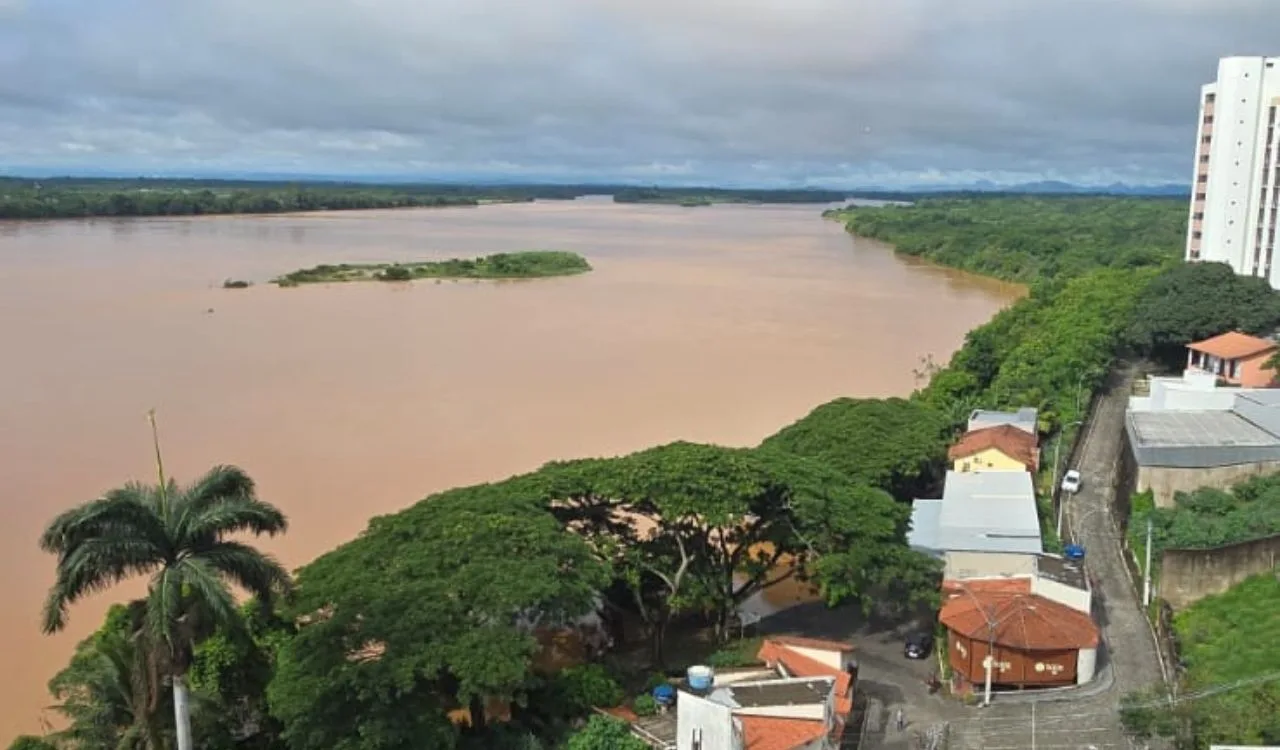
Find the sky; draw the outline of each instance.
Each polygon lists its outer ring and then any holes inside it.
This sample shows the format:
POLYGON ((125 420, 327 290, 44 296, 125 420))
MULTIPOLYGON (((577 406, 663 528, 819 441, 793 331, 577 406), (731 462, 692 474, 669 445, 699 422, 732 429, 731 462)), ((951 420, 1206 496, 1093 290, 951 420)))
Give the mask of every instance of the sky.
POLYGON ((0 173, 129 174, 291 173, 409 178, 853 187, 1065 180, 1085 184, 1187 182, 1191 177, 1199 85, 1214 79, 1219 56, 1280 54, 1279 0, 0 0, 0 173))

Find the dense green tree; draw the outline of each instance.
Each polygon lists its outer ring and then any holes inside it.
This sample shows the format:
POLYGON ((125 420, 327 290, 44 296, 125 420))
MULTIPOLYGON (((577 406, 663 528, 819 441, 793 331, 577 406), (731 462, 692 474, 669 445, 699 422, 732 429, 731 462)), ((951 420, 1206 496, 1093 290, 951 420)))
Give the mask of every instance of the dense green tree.
POLYGON ((269 713, 266 692, 275 667, 276 652, 295 632, 295 626, 260 601, 252 600, 240 608, 237 621, 221 627, 195 647, 189 677, 200 710, 195 712, 194 723, 201 750, 282 750, 285 746, 280 737, 282 729, 278 720, 269 713))
POLYGON ((162 719, 163 710, 171 707, 161 684, 153 649, 141 627, 145 611, 141 601, 127 605, 115 605, 109 611, 102 626, 93 634, 79 643, 68 665, 50 680, 49 689, 56 702, 54 707, 65 719, 67 726, 47 739, 85 750, 165 750, 172 741, 173 730, 162 719))
POLYGON ((905 541, 910 509, 882 491, 856 482, 845 474, 820 462, 772 448, 742 449, 687 443, 675 443, 614 459, 554 463, 516 482, 536 486, 560 520, 582 532, 625 584, 635 610, 648 627, 656 660, 661 663, 664 632, 669 622, 684 615, 707 614, 722 635, 738 605, 758 591, 794 576, 810 579, 829 600, 868 599, 883 592, 890 580, 919 582, 921 577, 903 573, 905 568, 915 572, 920 561, 908 553, 905 541))
POLYGON ((627 724, 619 719, 597 715, 591 718, 584 728, 570 737, 566 745, 566 750, 648 750, 648 745, 631 733, 627 724))
POLYGON ((1124 343, 1137 352, 1153 358, 1172 368, 1181 368, 1186 362, 1186 344, 1232 330, 1238 330, 1253 334, 1271 334, 1280 326, 1280 295, 1263 278, 1237 275, 1226 263, 1185 263, 1173 266, 1163 271, 1148 284, 1139 298, 1124 336, 1124 343))
POLYGON ((854 480, 881 488, 906 501, 933 489, 941 475, 951 432, 950 420, 927 404, 899 399, 863 399, 841 398, 817 407, 806 416, 764 440, 762 446, 817 460, 842 472, 854 480))
POLYGON ((1160 198, 1003 196, 973 199, 937 198, 919 200, 910 206, 856 207, 832 215, 845 221, 851 233, 892 243, 898 252, 922 257, 941 264, 1013 281, 1037 283, 1060 276, 1075 276, 1102 267, 1128 269, 1166 265, 1180 259, 1187 218, 1185 200, 1160 198))
POLYGON ((150 583, 141 623, 156 660, 172 684, 178 750, 191 750, 189 694, 186 679, 196 642, 216 626, 235 621, 235 604, 228 582, 235 584, 268 603, 291 586, 289 576, 272 558, 243 543, 227 538, 244 532, 273 535, 286 530, 286 520, 277 508, 256 498, 253 481, 240 469, 219 465, 185 488, 166 478, 161 467, 159 484, 151 486, 133 482, 61 514, 47 528, 39 541, 43 549, 57 556, 56 578, 44 607, 43 628, 49 634, 64 627, 68 607, 82 598, 132 576, 150 575, 150 583))
POLYGON ((271 711, 284 722, 286 739, 293 750, 389 750, 399 748, 453 748, 459 737, 445 713, 458 708, 469 708, 476 732, 484 729, 484 703, 491 698, 519 702, 536 682, 531 663, 537 650, 534 627, 561 625, 592 610, 607 579, 606 571, 582 537, 565 530, 538 502, 510 483, 453 490, 427 499, 398 514, 374 519, 364 534, 315 560, 300 571, 294 613, 306 623, 280 650, 277 669, 269 689, 271 711))
POLYGON ((57 746, 53 743, 45 738, 31 735, 20 735, 10 743, 8 750, 58 750, 57 746))

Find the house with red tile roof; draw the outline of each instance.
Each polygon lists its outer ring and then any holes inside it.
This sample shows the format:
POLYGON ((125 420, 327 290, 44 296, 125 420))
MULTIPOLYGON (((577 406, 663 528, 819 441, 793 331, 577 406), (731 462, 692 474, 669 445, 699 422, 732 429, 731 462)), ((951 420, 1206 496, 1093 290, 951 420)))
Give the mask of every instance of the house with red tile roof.
POLYGON ((1276 384, 1277 372, 1265 364, 1280 348, 1280 344, 1273 340, 1256 337, 1237 331, 1231 331, 1200 341, 1187 344, 1188 354, 1187 369, 1211 373, 1227 384, 1251 388, 1270 387, 1276 384))
POLYGON ((948 451, 948 457, 953 463, 953 470, 959 472, 984 471, 1037 471, 1039 464, 1039 449, 1037 436, 1013 425, 1005 424, 972 430, 964 434, 948 451))
POLYGON ((632 724, 637 734, 654 746, 679 750, 836 750, 840 744, 853 702, 857 673, 854 646, 846 642, 776 635, 765 640, 757 654, 763 667, 716 672, 710 686, 700 691, 687 684, 678 686, 674 727, 667 720, 670 736, 662 729, 663 722, 638 720, 632 724))

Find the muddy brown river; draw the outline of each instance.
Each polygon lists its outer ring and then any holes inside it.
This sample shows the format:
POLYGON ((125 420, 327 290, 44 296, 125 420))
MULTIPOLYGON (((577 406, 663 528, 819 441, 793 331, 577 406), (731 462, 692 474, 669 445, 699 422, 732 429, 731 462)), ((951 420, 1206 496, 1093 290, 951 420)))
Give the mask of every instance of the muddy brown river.
POLYGON ((902 260, 875 243, 854 240, 812 206, 722 206, 692 209, 612 204, 607 198, 517 205, 283 216, 0 223, 0 565, 4 583, 0 625, 7 675, 0 682, 0 745, 43 726, 46 682, 66 661, 76 641, 98 626, 104 607, 142 591, 139 581, 73 607, 68 632, 48 638, 38 631, 39 609, 55 563, 35 541, 51 516, 127 480, 154 477, 146 410, 157 409, 167 470, 182 481, 218 462, 241 465, 258 480, 261 495, 289 514, 290 533, 265 545, 293 567, 360 532, 370 516, 395 511, 435 491, 533 469, 549 459, 621 453, 680 438, 748 446, 833 397, 906 394, 924 355, 944 362, 966 333, 1019 295, 1019 288, 902 260), (281 289, 261 283, 276 274, 319 263, 422 260, 524 249, 566 249, 587 256, 596 271, 579 277, 512 282, 364 283, 281 289), (226 277, 259 282, 245 291, 219 288, 226 277))

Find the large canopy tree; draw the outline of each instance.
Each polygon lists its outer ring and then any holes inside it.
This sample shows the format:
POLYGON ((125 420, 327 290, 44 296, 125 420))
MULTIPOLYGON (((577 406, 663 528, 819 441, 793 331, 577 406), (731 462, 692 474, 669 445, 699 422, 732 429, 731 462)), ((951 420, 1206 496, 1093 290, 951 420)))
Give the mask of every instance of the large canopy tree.
POLYGON ((229 537, 242 533, 275 535, 286 530, 286 519, 277 508, 256 498, 254 483, 241 469, 218 465, 187 487, 165 478, 161 463, 157 460, 160 483, 152 486, 133 482, 62 514, 50 524, 40 539, 41 548, 57 556, 56 579, 48 594, 43 617, 43 631, 52 633, 63 629, 70 604, 134 575, 151 576, 141 626, 156 651, 153 655, 172 683, 178 750, 191 750, 190 713, 186 676, 196 642, 213 627, 236 620, 236 606, 229 584, 235 584, 267 603, 292 586, 288 574, 272 557, 229 537))
POLYGON ((402 512, 373 520, 358 538, 317 559, 299 572, 295 613, 305 624, 282 649, 269 692, 271 711, 284 722, 286 739, 293 750, 386 750, 453 747, 459 737, 445 714, 456 709, 469 708, 474 728, 483 726, 485 702, 494 699, 519 701, 534 684, 533 659, 538 650, 536 627, 562 625, 591 611, 609 576, 583 538, 565 530, 555 518, 513 483, 455 489, 427 499, 402 512))
POLYGON ((1187 263, 1172 266, 1155 277, 1141 293, 1124 336, 1125 343, 1131 348, 1172 368, 1184 366, 1186 361, 1186 344, 1232 330, 1255 334, 1270 334, 1280 327, 1280 294, 1271 288, 1265 279, 1238 275, 1225 263, 1187 263))
POLYGON ((708 613, 722 636, 738 606, 753 594, 793 576, 809 578, 831 602, 872 596, 881 582, 918 579, 899 575, 904 564, 927 571, 933 568, 906 549, 905 536, 910 510, 881 490, 855 483, 847 475, 811 460, 772 449, 742 449, 679 442, 614 459, 554 463, 515 482, 534 486, 560 520, 589 539, 626 585, 638 614, 648 627, 656 660, 660 662, 667 623, 685 614, 708 613), (873 563, 884 567, 874 573, 860 569, 873 563))
POLYGON ((951 425, 945 416, 924 403, 897 398, 881 399, 840 398, 819 406, 804 417, 766 439, 762 446, 817 460, 842 472, 856 482, 881 488, 899 498, 908 500, 930 490, 941 476, 951 425))

